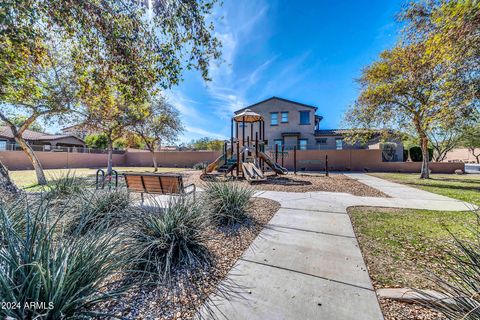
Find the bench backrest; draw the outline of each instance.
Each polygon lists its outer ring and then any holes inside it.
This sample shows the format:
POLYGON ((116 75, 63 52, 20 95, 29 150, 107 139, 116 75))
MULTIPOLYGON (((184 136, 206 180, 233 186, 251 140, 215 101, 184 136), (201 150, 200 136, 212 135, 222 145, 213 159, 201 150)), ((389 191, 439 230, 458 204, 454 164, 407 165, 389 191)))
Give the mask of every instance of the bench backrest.
POLYGON ((125 179, 128 189, 133 191, 140 192, 148 193, 167 194, 178 194, 184 192, 183 184, 183 180, 181 175, 177 175, 153 174, 124 174, 125 179))

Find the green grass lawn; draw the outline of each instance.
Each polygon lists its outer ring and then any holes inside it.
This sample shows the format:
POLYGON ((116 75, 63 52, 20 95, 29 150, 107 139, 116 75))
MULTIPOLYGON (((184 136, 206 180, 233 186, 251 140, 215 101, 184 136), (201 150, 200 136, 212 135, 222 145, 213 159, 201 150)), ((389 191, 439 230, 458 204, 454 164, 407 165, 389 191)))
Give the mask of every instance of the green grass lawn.
POLYGON ((443 268, 438 264, 439 258, 445 261, 446 257, 442 247, 452 241, 449 231, 461 238, 473 239, 473 234, 469 231, 468 226, 476 223, 476 216, 469 212, 455 212, 403 209, 357 207, 348 209, 365 259, 369 268, 369 272, 375 287, 398 287, 433 288, 432 283, 428 279, 428 272, 442 273, 443 268))
MULTIPOLYGON (((12 179, 19 187, 26 188, 31 188, 36 186, 36 176, 34 170, 20 170, 16 171, 11 171, 9 172, 12 179)), ((78 168, 76 169, 55 169, 45 170, 45 172, 47 179, 54 179, 65 175, 69 172, 73 174, 77 177, 94 177, 97 169, 85 168, 78 168)), ((115 167, 114 169, 118 171, 119 174, 125 172, 153 172, 153 168, 149 167, 115 167)), ((187 170, 182 168, 159 168, 159 172, 177 172, 187 170)))
MULTIPOLYGON (((445 245, 452 242, 452 237, 448 231, 463 239, 473 239, 473 234, 467 227, 476 224, 476 215, 470 212, 456 212, 402 209, 357 207, 348 209, 350 216, 371 276, 376 287, 399 287, 432 288, 433 284, 428 279, 428 273, 433 271, 438 274, 442 274, 442 266, 438 264, 439 259, 445 260, 446 256, 443 250, 445 245)), ((429 180, 418 179, 418 174, 390 173, 372 173, 371 175, 453 198, 469 202, 480 206, 480 175, 462 175, 432 174, 429 180)))
POLYGON ((454 175, 456 174, 431 174, 431 179, 418 179, 419 174, 395 173, 371 173, 370 175, 374 176, 395 182, 406 184, 424 190, 467 202, 480 206, 480 175, 476 174, 454 175))

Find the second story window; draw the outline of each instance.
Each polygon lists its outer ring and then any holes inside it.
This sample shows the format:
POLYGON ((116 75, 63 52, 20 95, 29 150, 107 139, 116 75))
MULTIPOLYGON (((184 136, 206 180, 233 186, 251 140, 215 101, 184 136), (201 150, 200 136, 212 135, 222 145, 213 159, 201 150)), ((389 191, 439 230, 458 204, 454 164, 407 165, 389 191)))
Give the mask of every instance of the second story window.
POLYGON ((306 125, 310 124, 310 111, 300 111, 300 125, 306 125))
POLYGON ((337 138, 336 141, 336 150, 342 150, 343 148, 343 139, 339 138, 337 138))
POLYGON ((288 112, 281 112, 281 122, 284 123, 288 123, 288 112))
POLYGON ((298 146, 299 150, 307 150, 308 143, 308 139, 299 139, 298 142, 298 146))
POLYGON ((278 125, 278 113, 271 113, 270 124, 273 126, 278 125))

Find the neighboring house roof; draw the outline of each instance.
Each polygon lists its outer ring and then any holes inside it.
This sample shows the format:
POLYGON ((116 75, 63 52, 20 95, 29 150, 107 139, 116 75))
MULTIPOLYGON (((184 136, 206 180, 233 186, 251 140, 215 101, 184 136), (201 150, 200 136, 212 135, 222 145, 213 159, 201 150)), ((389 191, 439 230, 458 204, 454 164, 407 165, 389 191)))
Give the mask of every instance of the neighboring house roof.
MULTIPOLYGON (((25 140, 32 141, 52 141, 67 138, 73 138, 78 140, 84 143, 82 139, 70 134, 56 135, 39 132, 34 131, 26 129, 22 135, 25 140)), ((14 139, 14 137, 10 127, 6 126, 0 126, 0 138, 14 139)))
POLYGON ((338 135, 342 135, 350 132, 352 130, 350 129, 326 129, 324 130, 317 130, 315 131, 315 135, 320 135, 318 136, 326 135, 324 136, 338 135))
POLYGON ((248 106, 238 110, 233 113, 238 113, 246 109, 249 109, 258 105, 266 102, 272 100, 278 100, 294 104, 299 106, 311 108, 315 110, 316 112, 317 108, 317 107, 305 104, 282 98, 273 96, 274 97, 269 98, 254 104, 248 106))

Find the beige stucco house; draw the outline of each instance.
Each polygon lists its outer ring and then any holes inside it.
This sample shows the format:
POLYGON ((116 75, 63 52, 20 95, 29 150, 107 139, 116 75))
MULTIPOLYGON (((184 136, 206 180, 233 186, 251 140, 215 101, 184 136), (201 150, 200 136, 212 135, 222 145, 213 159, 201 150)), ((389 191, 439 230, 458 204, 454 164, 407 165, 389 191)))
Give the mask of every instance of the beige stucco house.
MULTIPOLYGON (((318 108, 314 106, 293 101, 277 97, 270 98, 235 111, 235 115, 247 109, 249 109, 263 116, 265 121, 265 139, 270 149, 276 145, 282 146, 286 149, 292 149, 295 145, 300 150, 332 150, 355 149, 380 149, 380 141, 379 137, 372 140, 365 144, 349 144, 345 142, 344 137, 348 132, 348 129, 330 129, 322 128, 321 124, 323 117, 316 114, 318 108)), ((258 124, 253 124, 253 135, 249 124, 245 124, 245 138, 255 139, 255 134, 258 129, 258 124)), ((397 142, 394 160, 399 161, 403 161, 403 147, 401 142, 397 142)), ((241 140, 243 130, 240 123, 239 134, 241 140)))
MULTIPOLYGON (((26 130, 23 134, 23 137, 35 150, 52 151, 62 147, 77 148, 85 148, 85 142, 81 139, 71 134, 57 135, 49 134, 30 130, 26 130)), ((9 126, 0 126, 0 151, 11 150, 16 150, 16 143, 11 130, 9 126)))

